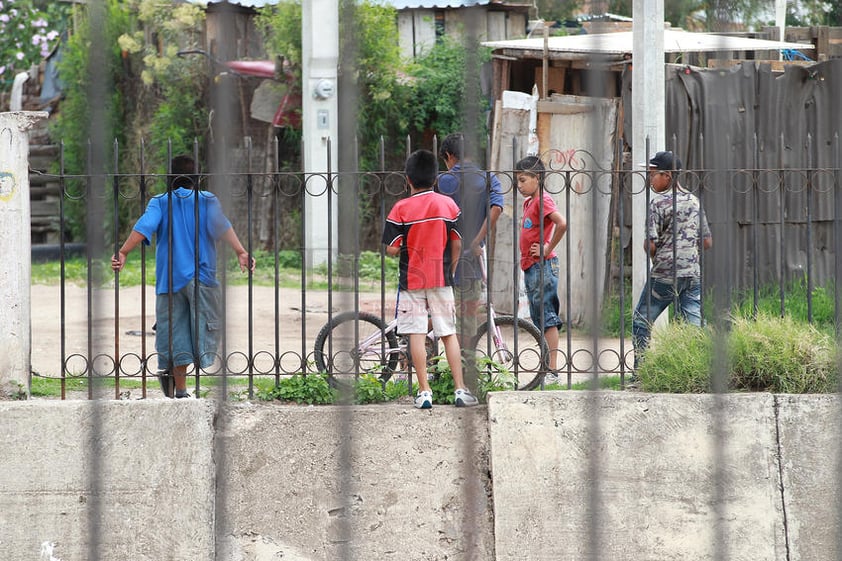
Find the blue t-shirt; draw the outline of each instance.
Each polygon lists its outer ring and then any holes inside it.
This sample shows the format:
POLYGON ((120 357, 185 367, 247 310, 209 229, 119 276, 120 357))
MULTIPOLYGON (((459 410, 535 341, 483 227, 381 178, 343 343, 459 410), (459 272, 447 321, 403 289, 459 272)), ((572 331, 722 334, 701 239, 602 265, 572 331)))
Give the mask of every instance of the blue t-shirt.
MULTIPOLYGON (((195 275, 196 222, 195 207, 198 192, 191 189, 179 188, 172 191, 173 293, 181 290, 195 275)), ((198 191, 199 211, 198 223, 199 227, 199 282, 209 286, 217 286, 216 273, 216 242, 232 226, 224 214, 217 197, 206 191, 198 191)), ((144 213, 138 220, 133 229, 145 237, 144 243, 149 244, 153 234, 157 236, 156 257, 156 294, 168 293, 168 277, 169 243, 168 239, 170 194, 165 193, 151 198, 144 213)))
POLYGON ((487 217, 489 208, 493 206, 503 207, 504 200, 500 182, 495 174, 481 170, 473 162, 460 162, 453 166, 450 170, 439 175, 437 185, 437 191, 453 199, 462 211, 459 228, 463 241, 463 252, 456 273, 456 281, 481 279, 482 275, 478 260, 471 250, 471 243, 480 231, 487 217))

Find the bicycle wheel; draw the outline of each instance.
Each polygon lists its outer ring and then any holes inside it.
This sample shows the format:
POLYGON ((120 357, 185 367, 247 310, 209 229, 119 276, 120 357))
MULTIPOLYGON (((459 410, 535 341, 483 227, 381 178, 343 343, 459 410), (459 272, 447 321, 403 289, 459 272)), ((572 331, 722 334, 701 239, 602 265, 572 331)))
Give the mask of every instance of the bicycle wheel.
POLYGON ((361 374, 374 374, 384 382, 388 380, 398 365, 399 354, 397 338, 394 331, 388 331, 388 325, 377 316, 364 312, 346 312, 334 316, 331 321, 322 327, 315 340, 314 357, 316 366, 319 372, 325 372, 331 380, 339 376, 346 377, 361 374))
POLYGON ((487 334, 489 326, 487 322, 478 328, 476 343, 476 350, 483 352, 492 360, 507 369, 516 381, 518 390, 531 390, 540 385, 542 378, 548 370, 548 349, 546 341, 543 335, 535 325, 528 320, 518 318, 516 324, 514 316, 499 316, 495 318, 495 323, 499 330, 504 346, 497 347, 492 336, 489 349, 487 334))

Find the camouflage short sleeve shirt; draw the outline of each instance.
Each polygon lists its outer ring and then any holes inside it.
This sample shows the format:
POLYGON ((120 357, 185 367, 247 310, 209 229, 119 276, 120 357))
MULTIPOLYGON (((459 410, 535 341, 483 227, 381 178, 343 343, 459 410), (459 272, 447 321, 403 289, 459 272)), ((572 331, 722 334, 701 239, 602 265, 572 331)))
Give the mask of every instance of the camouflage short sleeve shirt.
POLYGON ((671 190, 654 195, 650 202, 648 230, 649 239, 654 243, 656 249, 652 262, 651 277, 667 280, 673 279, 673 267, 678 278, 700 278, 700 239, 710 237, 709 226, 704 212, 697 197, 681 189, 675 190, 675 206, 673 202, 673 191, 671 190), (673 243, 673 216, 675 212, 675 243, 673 243), (675 244, 675 256, 673 249, 675 244))

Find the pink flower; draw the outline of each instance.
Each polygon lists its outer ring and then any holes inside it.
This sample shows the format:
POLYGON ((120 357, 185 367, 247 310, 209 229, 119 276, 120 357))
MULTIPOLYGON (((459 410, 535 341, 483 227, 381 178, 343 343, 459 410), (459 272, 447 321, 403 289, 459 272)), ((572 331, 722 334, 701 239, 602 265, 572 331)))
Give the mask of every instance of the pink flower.
POLYGON ((25 56, 23 52, 18 52, 15 54, 15 58, 18 60, 23 60, 24 56, 25 56))

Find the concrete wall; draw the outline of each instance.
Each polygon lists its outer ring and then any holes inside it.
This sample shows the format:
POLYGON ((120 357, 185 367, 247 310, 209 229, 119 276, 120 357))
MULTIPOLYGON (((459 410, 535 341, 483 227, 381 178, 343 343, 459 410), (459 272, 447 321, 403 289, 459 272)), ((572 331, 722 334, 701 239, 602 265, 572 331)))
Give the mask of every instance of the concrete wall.
POLYGON ((467 410, 438 406, 428 413, 397 404, 350 407, 303 407, 256 403, 220 406, 209 400, 174 401, 158 399, 132 401, 0 402, 0 431, 5 441, 0 463, 0 560, 37 560, 44 546, 59 561, 91 560, 94 541, 99 540, 99 560, 383 560, 554 560, 590 558, 679 560, 798 560, 835 558, 839 524, 839 396, 773 396, 769 394, 681 396, 610 392, 495 393, 488 406, 467 410))

